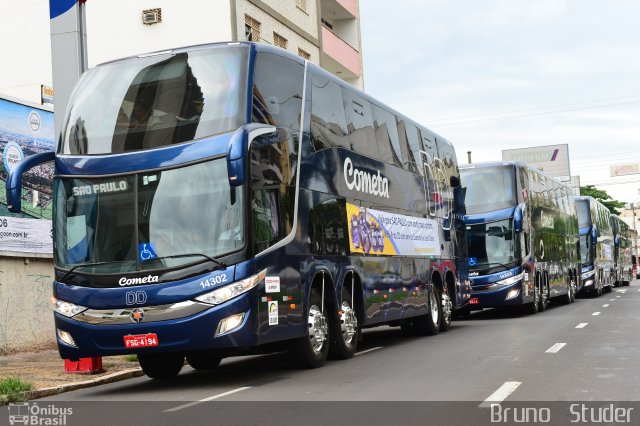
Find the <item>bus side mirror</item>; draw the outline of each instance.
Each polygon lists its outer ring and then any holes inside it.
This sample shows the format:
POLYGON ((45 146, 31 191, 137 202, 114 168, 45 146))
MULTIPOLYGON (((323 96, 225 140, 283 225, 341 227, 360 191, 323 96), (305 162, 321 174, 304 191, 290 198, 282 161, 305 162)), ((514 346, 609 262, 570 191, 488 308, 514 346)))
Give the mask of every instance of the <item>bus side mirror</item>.
POLYGON ((522 230, 523 220, 523 210, 521 205, 519 205, 515 208, 514 215, 514 231, 519 234, 522 230))
POLYGON ((592 244, 595 245, 597 244, 598 231, 597 230, 595 227, 593 227, 591 233, 592 244))
POLYGON ((254 139, 262 135, 276 132, 276 127, 269 125, 253 123, 242 126, 232 135, 227 148, 227 162, 229 183, 231 187, 236 187, 245 183, 247 178, 247 159, 250 146, 254 139))
POLYGON ((37 166, 50 161, 54 161, 55 157, 55 153, 51 151, 32 155, 26 158, 12 169, 8 176, 6 184, 6 194, 8 210, 13 213, 21 213, 22 189, 22 182, 24 173, 37 166))

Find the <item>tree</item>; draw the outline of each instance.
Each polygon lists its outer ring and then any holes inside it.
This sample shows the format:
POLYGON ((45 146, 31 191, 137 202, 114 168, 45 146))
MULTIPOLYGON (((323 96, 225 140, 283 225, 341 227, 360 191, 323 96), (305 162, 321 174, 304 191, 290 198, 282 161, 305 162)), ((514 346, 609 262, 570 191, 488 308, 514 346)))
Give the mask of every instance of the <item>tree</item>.
POLYGON ((590 196, 601 202, 605 206, 609 209, 612 214, 619 215, 621 212, 617 209, 624 207, 625 203, 617 200, 613 200, 609 194, 604 190, 599 190, 593 185, 580 186, 580 196, 590 196))

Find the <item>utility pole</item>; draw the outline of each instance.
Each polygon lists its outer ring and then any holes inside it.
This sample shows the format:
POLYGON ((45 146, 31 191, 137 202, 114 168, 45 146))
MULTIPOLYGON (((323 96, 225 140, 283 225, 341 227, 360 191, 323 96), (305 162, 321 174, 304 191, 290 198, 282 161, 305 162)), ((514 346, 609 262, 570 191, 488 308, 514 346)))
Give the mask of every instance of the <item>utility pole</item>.
POLYGON ((472 162, 471 155, 472 151, 467 151, 468 157, 468 164, 471 164, 472 162))

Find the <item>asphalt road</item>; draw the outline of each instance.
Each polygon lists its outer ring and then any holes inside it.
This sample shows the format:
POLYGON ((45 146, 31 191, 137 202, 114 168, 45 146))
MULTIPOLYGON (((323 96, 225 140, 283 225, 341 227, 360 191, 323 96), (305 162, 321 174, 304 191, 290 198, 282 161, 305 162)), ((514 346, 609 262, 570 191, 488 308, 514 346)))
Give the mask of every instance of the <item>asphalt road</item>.
MULTIPOLYGON (((328 362, 324 367, 313 370, 297 370, 290 367, 286 356, 282 354, 225 359, 215 372, 197 372, 186 366, 176 380, 169 382, 155 381, 144 377, 58 395, 40 402, 121 401, 152 401, 158 403, 156 420, 166 420, 179 413, 182 419, 203 415, 207 401, 378 401, 387 403, 405 401, 470 401, 474 407, 484 401, 640 401, 640 282, 635 281, 628 287, 621 287, 598 298, 581 298, 571 305, 554 304, 545 312, 534 315, 523 315, 487 310, 473 314, 470 320, 455 321, 450 331, 431 337, 409 337, 402 335, 399 329, 385 327, 366 331, 358 354, 354 359, 328 362)), ((266 418, 256 414, 255 423, 266 418)))

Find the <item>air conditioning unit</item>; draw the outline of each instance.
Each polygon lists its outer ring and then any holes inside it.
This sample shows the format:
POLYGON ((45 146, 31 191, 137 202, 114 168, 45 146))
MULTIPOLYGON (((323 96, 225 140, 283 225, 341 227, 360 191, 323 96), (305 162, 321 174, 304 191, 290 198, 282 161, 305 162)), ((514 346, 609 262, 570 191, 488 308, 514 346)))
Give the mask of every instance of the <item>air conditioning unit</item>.
POLYGON ((142 10, 142 23, 145 25, 150 25, 160 23, 162 22, 162 17, 161 8, 154 8, 156 9, 142 10))

